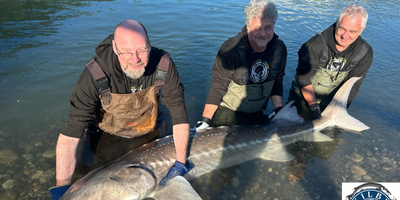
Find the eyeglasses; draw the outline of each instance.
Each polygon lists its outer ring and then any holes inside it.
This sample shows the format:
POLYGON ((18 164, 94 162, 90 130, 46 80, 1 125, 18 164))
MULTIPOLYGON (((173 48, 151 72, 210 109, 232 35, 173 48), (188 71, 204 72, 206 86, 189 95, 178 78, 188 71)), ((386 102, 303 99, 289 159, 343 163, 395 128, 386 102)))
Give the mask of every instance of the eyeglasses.
MULTIPOLYGON (((149 52, 150 52, 150 47, 146 46, 147 47, 140 48, 137 50, 136 51, 136 56, 140 59, 146 58, 147 57, 149 52)), ((119 57, 123 60, 127 60, 131 59, 134 54, 134 53, 131 52, 123 53, 119 50, 117 46, 115 41, 114 40, 115 47, 117 52, 116 52, 119 57)))

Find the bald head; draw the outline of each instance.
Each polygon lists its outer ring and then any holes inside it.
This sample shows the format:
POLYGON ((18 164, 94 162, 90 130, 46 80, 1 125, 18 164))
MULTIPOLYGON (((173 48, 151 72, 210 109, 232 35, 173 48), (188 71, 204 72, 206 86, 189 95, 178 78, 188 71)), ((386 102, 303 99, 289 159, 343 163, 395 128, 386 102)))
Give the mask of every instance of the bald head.
POLYGON ((122 69, 126 75, 134 79, 136 79, 142 76, 148 63, 151 48, 150 44, 145 27, 140 23, 134 20, 125 20, 116 26, 114 33, 114 40, 112 41, 113 47, 114 52, 118 57, 119 62, 122 69))
POLYGON ((144 26, 139 22, 134 20, 129 19, 124 21, 123 21, 116 26, 114 33, 114 39, 124 37, 128 37, 132 36, 137 37, 141 37, 147 41, 148 44, 149 42, 148 35, 146 30, 144 26))

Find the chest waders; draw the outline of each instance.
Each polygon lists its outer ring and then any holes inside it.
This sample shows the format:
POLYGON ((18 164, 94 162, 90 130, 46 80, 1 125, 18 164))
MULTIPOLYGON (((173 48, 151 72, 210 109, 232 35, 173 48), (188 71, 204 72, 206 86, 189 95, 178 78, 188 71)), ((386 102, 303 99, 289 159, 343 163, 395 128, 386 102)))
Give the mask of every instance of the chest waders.
POLYGON ((274 81, 270 81, 262 84, 258 84, 242 85, 237 84, 232 80, 229 85, 227 93, 224 96, 220 105, 228 108, 234 111, 238 111, 248 113, 252 113, 261 111, 264 105, 266 105, 274 83, 274 81))
POLYGON ((99 128, 108 133, 122 137, 131 138, 142 136, 154 130, 157 124, 158 108, 158 100, 157 96, 161 87, 165 84, 166 78, 169 65, 170 57, 166 52, 161 58, 160 62, 158 65, 155 84, 149 88, 135 93, 121 94, 111 93, 109 81, 100 67, 93 58, 86 66, 92 74, 96 81, 99 88, 101 101, 103 112, 102 120, 99 124, 99 128))
MULTIPOLYGON (((270 81, 260 84, 246 84, 246 80, 243 80, 243 85, 239 85, 232 80, 228 87, 227 93, 223 96, 222 101, 220 105, 230 109, 230 110, 243 112, 246 113, 253 113, 262 111, 263 106, 267 105, 274 83, 274 80, 270 81)), ((243 44, 240 40, 238 36, 232 38, 239 43, 238 49, 242 64, 247 69, 249 69, 247 52, 243 44)), ((275 49, 272 61, 270 65, 270 69, 278 64, 280 56, 283 50, 283 45, 280 45, 280 40, 277 39, 277 44, 275 45, 275 49)))

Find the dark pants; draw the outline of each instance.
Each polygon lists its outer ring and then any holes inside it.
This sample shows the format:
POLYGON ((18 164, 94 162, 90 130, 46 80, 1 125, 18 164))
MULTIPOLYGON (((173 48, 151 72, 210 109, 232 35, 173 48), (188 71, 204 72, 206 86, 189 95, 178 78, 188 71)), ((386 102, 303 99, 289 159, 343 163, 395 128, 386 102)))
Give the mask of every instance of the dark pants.
POLYGON ((77 153, 77 164, 73 179, 78 178, 86 174, 92 170, 113 160, 123 155, 132 150, 137 148, 158 138, 160 134, 160 130, 155 130, 149 133, 139 137, 133 138, 125 138, 109 134, 102 131, 98 129, 94 130, 89 128, 82 137, 78 146, 77 153))
POLYGON ((268 122, 268 117, 267 115, 263 115, 262 111, 254 113, 247 113, 236 111, 231 110, 228 108, 221 106, 219 106, 214 115, 211 122, 210 126, 214 127, 221 126, 245 125, 267 124, 269 121, 268 122))

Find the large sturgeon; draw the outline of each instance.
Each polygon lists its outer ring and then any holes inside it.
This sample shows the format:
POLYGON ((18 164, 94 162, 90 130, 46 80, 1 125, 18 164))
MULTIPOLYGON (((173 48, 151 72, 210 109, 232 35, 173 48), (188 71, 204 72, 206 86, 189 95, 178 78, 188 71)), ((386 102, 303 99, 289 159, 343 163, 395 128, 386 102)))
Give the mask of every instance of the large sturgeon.
MULTIPOLYGON (((350 78, 338 91, 331 102, 322 114, 322 118, 311 122, 287 126, 246 126, 214 128, 191 136, 189 158, 195 166, 186 179, 197 177, 217 169, 229 167, 243 162, 257 158, 282 162, 292 160, 293 156, 287 153, 284 146, 300 140, 318 142, 330 141, 333 139, 318 132, 327 127, 337 126, 344 129, 358 132, 370 128, 347 113, 347 99, 353 85, 360 78, 350 78)), ((160 190, 159 182, 165 175, 175 160, 175 150, 172 138, 165 138, 146 144, 105 165, 94 170, 74 183, 61 199, 128 199, 137 200, 152 196, 160 190)), ((295 107, 290 107, 293 102, 286 105, 275 117, 273 121, 279 121, 293 119, 297 120, 298 116, 295 107)), ((160 188, 165 191, 165 187, 178 187, 176 191, 181 191, 184 185, 191 188, 184 178, 177 178, 178 182, 172 179, 171 184, 160 188)), ((194 198, 200 199, 194 192, 194 198)), ((175 197, 180 196, 174 193, 175 197)), ((170 196, 163 199, 172 198, 170 196)))

